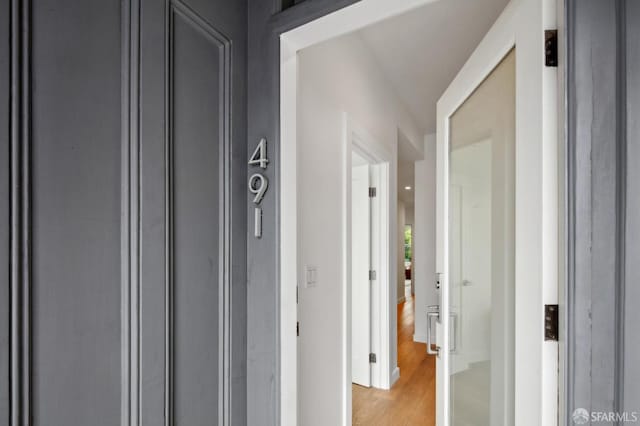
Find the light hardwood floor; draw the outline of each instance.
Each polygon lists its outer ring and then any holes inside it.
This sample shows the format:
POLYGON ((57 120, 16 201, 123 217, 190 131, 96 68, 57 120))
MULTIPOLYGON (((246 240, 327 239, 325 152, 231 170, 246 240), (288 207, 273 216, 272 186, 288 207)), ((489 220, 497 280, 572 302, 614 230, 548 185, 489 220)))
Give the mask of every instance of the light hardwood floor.
POLYGON ((414 301, 409 291, 405 302, 398 305, 398 356, 400 372, 400 378, 389 391, 352 385, 353 395, 353 425, 380 426, 428 426, 435 425, 435 356, 427 355, 425 344, 413 342, 415 306, 414 301))

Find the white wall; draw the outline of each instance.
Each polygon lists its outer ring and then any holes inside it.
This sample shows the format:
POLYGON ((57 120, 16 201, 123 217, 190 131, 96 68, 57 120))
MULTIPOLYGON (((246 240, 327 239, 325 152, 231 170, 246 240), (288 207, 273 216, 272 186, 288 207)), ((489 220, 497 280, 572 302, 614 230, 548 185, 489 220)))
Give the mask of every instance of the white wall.
POLYGON ((413 205, 411 205, 405 204, 405 224, 408 225, 413 225, 414 223, 414 209, 413 205))
POLYGON ((396 280, 397 296, 397 303, 401 303, 405 300, 404 289, 405 278, 404 263, 404 229, 406 221, 406 211, 405 204, 399 200, 397 202, 397 242, 398 246, 397 255, 397 276, 396 280))
MULTIPOLYGON (((300 288, 298 312, 300 327, 298 368, 299 423, 308 426, 341 425, 349 408, 343 403, 344 367, 342 356, 346 342, 346 330, 342 310, 345 300, 343 284, 345 275, 343 239, 345 234, 343 211, 346 198, 344 192, 346 177, 342 169, 347 155, 343 139, 343 112, 377 139, 387 144, 394 157, 390 168, 390 200, 397 200, 396 179, 396 166, 398 126, 416 146, 421 145, 420 131, 379 70, 371 55, 356 35, 348 35, 301 51, 299 55, 298 102, 298 265, 300 288), (317 267, 317 285, 308 288, 303 285, 305 264, 317 267)), ((389 289, 391 354, 388 367, 392 371, 397 367, 396 328, 396 288, 389 289)), ((389 243, 391 260, 395 259, 397 247, 396 236, 396 210, 394 205, 389 212, 391 236, 389 243)), ((396 275, 396 262, 392 261, 389 268, 390 278, 396 275)))
POLYGON ((435 217, 436 207, 436 134, 425 135, 424 142, 424 160, 415 163, 415 183, 414 187, 415 195, 413 248, 414 268, 413 273, 415 289, 415 302, 416 306, 414 340, 420 342, 426 342, 426 306, 439 304, 438 294, 435 288, 435 265, 436 235, 435 231, 436 221, 435 217))

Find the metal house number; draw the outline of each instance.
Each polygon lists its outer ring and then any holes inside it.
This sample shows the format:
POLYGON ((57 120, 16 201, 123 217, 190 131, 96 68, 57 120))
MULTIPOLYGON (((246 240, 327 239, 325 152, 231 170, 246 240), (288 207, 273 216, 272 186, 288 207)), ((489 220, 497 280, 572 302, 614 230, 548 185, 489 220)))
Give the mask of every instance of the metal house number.
MULTIPOLYGON (((261 172, 255 172, 249 178, 248 185, 249 192, 254 195, 253 202, 256 206, 254 209, 254 236, 257 238, 261 238, 262 234, 262 209, 260 205, 268 189, 268 180, 261 172)), ((257 166, 262 169, 266 169, 269 161, 267 155, 267 142, 265 138, 262 138, 248 161, 248 166, 257 166)))

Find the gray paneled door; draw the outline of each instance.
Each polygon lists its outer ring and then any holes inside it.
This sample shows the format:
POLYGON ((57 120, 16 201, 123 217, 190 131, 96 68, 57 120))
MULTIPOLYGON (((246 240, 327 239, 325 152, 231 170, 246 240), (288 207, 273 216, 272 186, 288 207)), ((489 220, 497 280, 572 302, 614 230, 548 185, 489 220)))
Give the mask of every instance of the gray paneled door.
POLYGON ((11 260, 0 262, 0 425, 84 426, 143 425, 241 425, 246 423, 246 199, 246 2, 227 0, 0 0, 0 258, 11 260))

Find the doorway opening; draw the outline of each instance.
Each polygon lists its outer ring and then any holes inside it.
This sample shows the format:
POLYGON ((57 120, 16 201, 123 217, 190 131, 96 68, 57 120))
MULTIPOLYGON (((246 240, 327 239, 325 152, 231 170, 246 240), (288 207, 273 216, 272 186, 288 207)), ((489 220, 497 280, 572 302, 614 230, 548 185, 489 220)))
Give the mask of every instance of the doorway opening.
POLYGON ((388 357, 389 331, 387 326, 389 313, 388 271, 389 259, 388 241, 389 237, 388 219, 389 213, 389 165, 388 160, 389 154, 380 149, 376 154, 376 143, 362 131, 347 121, 347 135, 351 148, 351 164, 350 183, 346 189, 351 201, 351 207, 347 213, 347 221, 349 225, 348 258, 345 267, 351 272, 347 287, 347 318, 351 325, 351 333, 347 335, 346 356, 350 353, 351 361, 347 366, 349 381, 345 386, 349 387, 353 383, 364 387, 389 388, 390 384, 384 366, 389 364, 388 357))
MULTIPOLYGON (((413 234, 412 225, 408 218, 405 217, 405 225, 403 235, 403 258, 404 280, 404 296, 406 301, 407 295, 413 296, 415 295, 413 278, 412 268, 413 270, 413 245, 412 238, 413 234)), ((410 190, 410 187, 405 187, 406 190, 410 190)), ((404 301, 400 297, 399 302, 404 301)))
MULTIPOLYGON (((449 215, 455 213, 456 181, 449 173, 456 156, 448 151, 452 116, 518 42, 520 60, 537 61, 533 44, 516 30, 524 26, 525 6, 539 11, 535 0, 486 0, 470 4, 462 0, 385 2, 366 0, 283 34, 281 46, 281 233, 281 415, 283 424, 370 424, 374 415, 376 424, 400 422, 446 425, 469 421, 467 407, 475 402, 460 397, 481 392, 482 416, 503 425, 524 415, 547 419, 554 417, 553 397, 537 404, 536 412, 528 411, 528 395, 552 395, 557 378, 557 346, 542 346, 534 332, 514 345, 514 332, 540 326, 543 295, 552 299, 558 283, 528 285, 521 294, 529 292, 540 312, 520 304, 520 315, 510 316, 493 310, 518 310, 513 288, 476 300, 500 299, 487 309, 468 310, 470 294, 481 287, 496 289, 493 276, 486 282, 480 255, 473 262, 480 264, 474 280, 467 280, 464 255, 458 259, 463 272, 455 276, 450 251, 458 247, 460 252, 483 252, 464 236, 458 238, 449 215), (508 368, 539 361, 545 375, 529 389, 514 381, 513 369, 487 382, 487 349, 508 368), (371 200, 361 195, 360 187, 372 189, 372 171, 379 163, 386 166, 387 202, 382 204, 388 218, 374 222, 371 200), (490 324, 492 333, 496 317, 517 323, 504 329, 503 348, 492 344, 496 333, 469 338, 475 325, 490 324), (362 141, 361 134, 383 153, 375 160, 354 164, 361 154, 352 148, 362 141), (403 410, 399 407, 416 388, 408 383, 432 386, 403 410), (439 51, 434 36, 420 31, 436 31, 439 38, 448 40, 446 51, 439 51), (357 228, 369 229, 368 244, 357 237, 357 228), (361 405, 382 400, 383 413, 361 405), (300 336, 292 336, 289 324, 299 324, 300 336), (409 182, 403 181, 407 169, 413 171, 409 182), (383 242, 374 245, 375 229, 383 242), (514 389, 514 400, 505 396, 508 389, 514 389), (374 261, 376 250, 388 253, 374 261), (466 386, 474 392, 458 392, 466 386)), ((529 277, 554 275, 553 264, 540 260, 541 245, 549 248, 558 242, 553 234, 553 196, 534 192, 546 201, 536 210, 546 221, 533 230, 522 219, 537 209, 518 205, 513 217, 525 234, 538 233, 537 237, 514 243, 515 258, 502 272, 516 271, 513 281, 520 289, 529 277)), ((529 165, 521 153, 513 161, 520 186, 514 189, 524 195, 542 175, 548 190, 556 183, 553 171, 531 148, 529 165)), ((527 123, 551 141, 546 117, 537 129, 527 103, 521 98, 509 106, 520 118, 516 127, 527 123)), ((482 161, 493 148, 496 135, 484 134, 473 140, 480 148, 470 161, 482 161)), ((468 217, 470 200, 480 206, 488 200, 459 196, 459 214, 468 217)), ((512 138, 522 153, 532 145, 518 141, 532 138, 521 128, 512 138)), ((515 67, 518 86, 533 85, 523 67, 515 67)), ((475 224, 491 234, 496 225, 487 226, 482 205, 475 224)), ((486 251, 496 247, 490 237, 483 240, 486 251)), ((495 176, 500 184, 509 186, 504 176, 495 176)), ((556 164, 545 143, 550 164, 556 164)), ((466 231, 463 219, 457 231, 466 231)))

